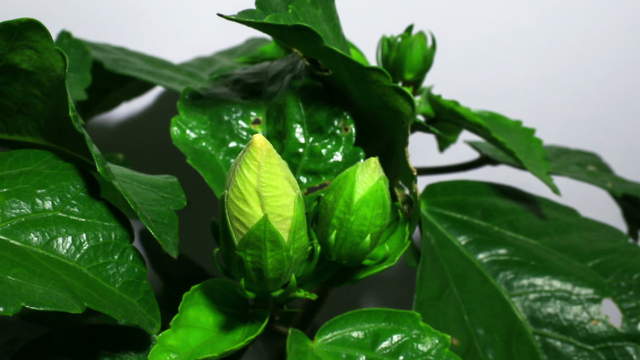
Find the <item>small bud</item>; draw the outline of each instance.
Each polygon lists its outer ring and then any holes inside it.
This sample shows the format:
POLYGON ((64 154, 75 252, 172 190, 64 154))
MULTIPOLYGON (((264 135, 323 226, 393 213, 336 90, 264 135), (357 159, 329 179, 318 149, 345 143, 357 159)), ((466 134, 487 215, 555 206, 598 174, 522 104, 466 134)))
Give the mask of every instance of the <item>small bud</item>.
POLYGON ((388 186, 388 180, 383 171, 377 158, 374 157, 352 166, 343 172, 333 181, 320 201, 318 207, 318 217, 316 232, 323 252, 330 260, 351 266, 359 266, 381 241, 382 234, 392 219, 392 206, 388 186))
POLYGON ((419 88, 424 80, 433 63, 437 47, 435 38, 431 33, 429 38, 423 31, 412 34, 414 25, 410 25, 402 34, 395 36, 383 36, 379 42, 377 52, 377 64, 389 72, 394 82, 401 83, 415 88, 419 88))
POLYGON ((221 246, 226 265, 232 264, 231 272, 239 279, 243 279, 247 288, 253 291, 273 291, 285 284, 306 259, 309 250, 303 197, 300 189, 288 166, 265 137, 257 133, 250 141, 235 161, 229 173, 225 196, 225 208, 228 230, 231 242, 221 246))

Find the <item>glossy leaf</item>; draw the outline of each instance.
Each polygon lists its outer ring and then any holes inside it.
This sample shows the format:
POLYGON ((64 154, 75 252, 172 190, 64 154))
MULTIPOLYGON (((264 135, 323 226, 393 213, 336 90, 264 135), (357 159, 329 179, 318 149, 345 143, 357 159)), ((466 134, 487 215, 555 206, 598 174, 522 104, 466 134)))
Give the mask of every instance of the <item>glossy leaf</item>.
MULTIPOLYGON (((445 99, 441 96, 429 93, 429 102, 434 112, 437 123, 451 124, 467 130, 481 137, 509 154, 514 158, 526 169, 541 180, 554 192, 558 194, 558 190, 549 174, 550 167, 542 141, 534 136, 535 130, 523 126, 521 121, 513 120, 497 113, 486 111, 475 111, 463 106, 456 101, 445 99)), ((451 129, 446 132, 450 133, 451 129)))
POLYGON ((488 183, 465 181, 453 181, 430 185, 421 196, 422 257, 418 272, 417 289, 414 307, 426 321, 455 338, 456 350, 464 359, 640 359, 640 310, 637 306, 640 286, 640 249, 622 233, 611 227, 583 217, 572 209, 509 187, 488 183), (622 313, 622 324, 618 327, 603 313, 602 306, 606 298, 616 304, 622 313))
MULTIPOLYGON (((557 146, 545 146, 549 158, 552 174, 566 177, 591 184, 609 192, 621 208, 628 227, 628 235, 637 240, 640 232, 640 183, 630 181, 616 175, 613 171, 597 154, 581 150, 557 146)), ((481 154, 497 162, 518 168, 522 168, 515 159, 490 144, 482 142, 468 142, 472 147, 481 154)))
MULTIPOLYGON (((84 124, 78 115, 65 90, 66 58, 56 47, 47 30, 37 21, 30 19, 20 19, 0 23, 0 45, 9 50, 0 56, 0 75, 7 85, 0 86, 0 139, 10 141, 9 146, 15 143, 24 143, 28 146, 43 147, 62 153, 90 167, 95 167, 101 176, 119 190, 140 219, 156 237, 167 252, 174 256, 178 254, 178 220, 175 210, 184 207, 186 200, 178 181, 172 176, 143 174, 107 162, 84 129, 84 124)), ((69 38, 70 46, 79 42, 69 38)), ((79 86, 69 83, 70 88, 79 86)))
POLYGON ((267 137, 287 163, 303 189, 318 185, 334 177, 347 167, 363 158, 362 150, 354 146, 355 133, 352 119, 348 112, 336 105, 319 84, 309 81, 301 86, 290 84, 305 72, 304 64, 295 54, 273 62, 267 62, 243 69, 220 79, 204 94, 193 91, 185 91, 178 104, 179 115, 172 120, 171 133, 174 144, 187 156, 187 160, 204 178, 218 197, 224 190, 226 175, 233 161, 254 133, 260 132, 267 137))
POLYGON ((379 156, 382 165, 393 187, 401 183, 405 190, 415 194, 415 173, 408 161, 406 150, 408 145, 409 127, 415 117, 415 107, 413 98, 407 91, 392 82, 387 72, 380 68, 367 66, 349 56, 349 51, 341 51, 333 35, 328 34, 327 27, 339 29, 333 0, 327 0, 310 4, 306 1, 307 6, 316 8, 313 12, 317 17, 311 21, 304 17, 295 20, 296 6, 303 1, 265 0, 256 2, 257 10, 243 11, 235 16, 225 16, 225 18, 251 27, 270 35, 280 43, 299 52, 316 63, 315 70, 326 86, 334 92, 353 116, 357 131, 357 144, 365 150, 367 156, 379 156), (293 9, 289 17, 281 14, 288 9, 293 9))
POLYGON ((250 304, 236 284, 230 281, 222 279, 211 279, 193 287, 190 291, 185 294, 177 314, 171 322, 170 328, 161 334, 149 355, 149 360, 164 360, 169 359, 178 360, 217 359, 229 354, 245 346, 263 331, 269 317, 268 312, 257 309, 250 304))
POLYGON ((449 350, 450 340, 448 336, 437 331, 421 321, 419 315, 410 311, 376 308, 369 308, 352 311, 334 318, 325 323, 318 331, 313 342, 309 339, 299 330, 291 328, 287 341, 287 359, 294 360, 318 360, 349 359, 358 360, 413 359, 436 360, 459 359, 456 355, 449 350))
POLYGON ((127 226, 117 219, 106 204, 92 196, 93 189, 85 181, 85 176, 74 167, 48 152, 40 150, 19 150, 0 153, 1 214, 0 231, 0 285, 3 290, 0 294, 0 315, 16 314, 22 307, 78 313, 88 307, 112 316, 121 323, 139 326, 152 334, 160 327, 159 311, 150 286, 146 280, 146 269, 140 256, 131 245, 132 238, 127 226))

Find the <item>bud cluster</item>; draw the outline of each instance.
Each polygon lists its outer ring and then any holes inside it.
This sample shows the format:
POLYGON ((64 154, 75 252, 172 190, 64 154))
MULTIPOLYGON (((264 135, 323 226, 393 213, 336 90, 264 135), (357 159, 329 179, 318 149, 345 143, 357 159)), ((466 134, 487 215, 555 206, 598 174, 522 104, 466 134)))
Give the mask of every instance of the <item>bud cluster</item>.
POLYGON ((422 31, 413 34, 413 25, 409 25, 402 34, 395 36, 383 36, 379 42, 377 52, 377 64, 389 72, 394 82, 395 82, 418 89, 423 82, 433 63, 437 47, 435 39, 431 33, 429 37, 422 31))
POLYGON ((377 158, 370 158, 354 165, 341 173, 323 192, 313 214, 306 213, 304 197, 293 174, 286 163, 264 136, 258 134, 253 136, 245 148, 236 159, 229 174, 224 199, 224 236, 220 242, 220 250, 227 274, 241 281, 247 290, 256 293, 267 293, 277 291, 288 284, 295 283, 307 267, 314 248, 322 254, 324 260, 342 267, 352 267, 363 266, 369 256, 386 240, 384 236, 393 219, 393 213, 388 181, 377 158))

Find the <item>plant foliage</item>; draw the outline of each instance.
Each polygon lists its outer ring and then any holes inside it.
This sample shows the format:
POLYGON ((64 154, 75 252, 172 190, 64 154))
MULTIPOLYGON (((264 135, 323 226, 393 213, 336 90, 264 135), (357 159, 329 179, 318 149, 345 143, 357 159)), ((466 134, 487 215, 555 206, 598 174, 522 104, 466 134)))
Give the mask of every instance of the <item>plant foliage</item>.
POLYGON ((377 67, 345 36, 333 0, 256 0, 255 8, 219 17, 260 31, 270 38, 252 38, 234 47, 178 64, 117 46, 87 41, 63 30, 55 40, 43 24, 30 18, 0 22, 0 348, 0 358, 197 360, 225 358, 240 359, 256 340, 271 353, 260 358, 333 360, 342 359, 640 359, 640 250, 635 242, 640 232, 640 184, 619 176, 594 152, 544 144, 530 127, 499 113, 470 109, 423 86, 436 54, 435 36, 409 27, 402 34, 381 37, 377 67), (213 223, 212 239, 188 239, 217 244, 211 257, 215 275, 202 270, 180 251, 179 212, 188 200, 176 176, 141 173, 99 150, 85 122, 159 86, 179 94, 177 113, 166 128, 175 146, 208 186, 220 211, 213 223), (580 215, 576 210, 505 185, 461 180, 432 183, 419 194, 416 177, 501 164, 528 171, 559 195, 553 176, 561 176, 591 184, 608 192, 617 203, 628 226, 627 233, 580 215), (397 264, 404 255, 417 260, 414 309, 369 308, 352 310, 320 325, 313 321, 330 289, 370 277, 397 264), (435 136, 440 152, 452 147, 465 129, 483 140, 468 143, 480 156, 468 164, 415 169, 406 156, 410 133, 420 132, 435 136), (129 220, 137 220, 146 229, 137 235, 129 220), (603 305, 619 309, 620 319, 612 318, 603 305), (413 244, 411 234, 419 227, 421 244, 413 244))

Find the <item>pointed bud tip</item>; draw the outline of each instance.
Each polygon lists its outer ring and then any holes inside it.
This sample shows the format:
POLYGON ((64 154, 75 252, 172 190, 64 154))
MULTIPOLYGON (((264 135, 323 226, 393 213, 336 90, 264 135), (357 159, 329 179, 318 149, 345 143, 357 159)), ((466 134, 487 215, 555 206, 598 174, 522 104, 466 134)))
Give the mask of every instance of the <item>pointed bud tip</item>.
POLYGON ((268 139, 261 134, 262 133, 257 133, 252 136, 248 144, 246 145, 249 146, 259 148, 272 147, 271 143, 267 140, 268 139))

